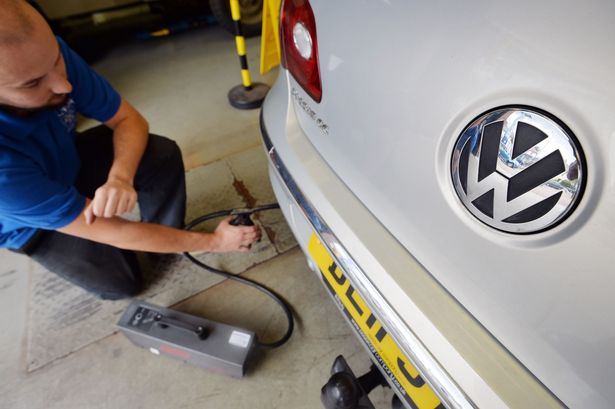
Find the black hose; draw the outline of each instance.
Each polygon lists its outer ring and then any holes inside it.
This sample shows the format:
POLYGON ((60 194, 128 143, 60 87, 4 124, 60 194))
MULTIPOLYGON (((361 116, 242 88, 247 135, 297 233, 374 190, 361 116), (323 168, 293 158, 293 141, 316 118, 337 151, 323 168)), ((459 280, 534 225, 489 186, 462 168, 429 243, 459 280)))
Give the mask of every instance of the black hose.
MULTIPOLYGON (((288 302, 272 290, 257 282, 210 266, 200 261, 187 252, 182 253, 192 262, 198 266, 213 273, 249 286, 254 288, 262 292, 272 298, 275 302, 281 306, 286 316, 288 324, 286 333, 278 340, 270 343, 263 343, 256 339, 257 345, 264 348, 276 348, 281 346, 287 342, 290 338, 294 329, 294 321, 291 307, 288 302)), ((199 217, 188 223, 184 229, 190 230, 197 225, 212 219, 237 214, 251 214, 262 211, 274 209, 279 209, 279 205, 276 203, 249 209, 244 211, 226 210, 210 213, 199 217)))

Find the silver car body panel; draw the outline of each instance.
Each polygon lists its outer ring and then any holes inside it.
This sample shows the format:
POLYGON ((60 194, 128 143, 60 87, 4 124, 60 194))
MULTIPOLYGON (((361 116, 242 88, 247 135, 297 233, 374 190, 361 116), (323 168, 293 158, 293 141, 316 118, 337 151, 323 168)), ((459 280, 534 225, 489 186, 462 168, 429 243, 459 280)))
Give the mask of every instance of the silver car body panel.
MULTIPOLYGON (((427 315, 430 303, 415 292, 417 265, 424 269, 483 327, 560 400, 570 407, 609 408, 615 406, 615 326, 612 321, 615 299, 612 295, 615 230, 615 161, 608 160, 615 155, 615 81, 611 80, 615 67, 615 24, 615 3, 607 1, 555 1, 510 3, 481 1, 424 3, 405 1, 310 0, 316 19, 323 98, 317 105, 284 70, 264 108, 264 124, 285 123, 270 131, 271 140, 296 181, 376 288, 473 401, 481 407, 493 407, 484 384, 494 391, 501 387, 492 382, 494 364, 475 362, 470 357, 483 346, 464 345, 463 336, 441 322, 449 318, 427 315), (450 175, 451 156, 459 135, 472 120, 487 110, 510 105, 532 106, 555 116, 575 133, 587 160, 587 184, 583 198, 573 214, 561 224, 546 232, 523 236, 500 232, 477 221, 459 202, 450 175), (322 159, 332 173, 309 175, 306 169, 322 159), (338 200, 343 188, 349 205, 353 199, 365 207, 356 211, 338 200), (379 252, 389 255, 386 262, 374 256, 379 252), (310 143, 298 142, 303 134, 310 143)), ((511 397, 495 394, 511 407, 511 397)), ((500 373, 502 383, 508 383, 510 374, 500 373)))
MULTIPOLYGON (((304 196, 278 154, 266 130, 263 128, 263 138, 265 147, 269 156, 272 173, 272 179, 278 191, 285 186, 287 195, 277 195, 288 198, 282 201, 284 213, 288 214, 290 206, 294 207, 305 217, 305 221, 309 223, 309 228, 300 233, 297 223, 292 224, 293 231, 296 235, 305 238, 313 231, 348 277, 352 284, 368 305, 382 322, 388 333, 402 349, 436 392, 445 402, 449 408, 469 409, 474 407, 471 401, 416 337, 382 295, 374 286, 365 273, 356 263, 308 199, 304 196)), ((319 268, 312 263, 310 265, 316 273, 319 268)), ((304 240, 302 248, 308 247, 304 240)), ((309 251, 305 251, 309 258, 309 251)))

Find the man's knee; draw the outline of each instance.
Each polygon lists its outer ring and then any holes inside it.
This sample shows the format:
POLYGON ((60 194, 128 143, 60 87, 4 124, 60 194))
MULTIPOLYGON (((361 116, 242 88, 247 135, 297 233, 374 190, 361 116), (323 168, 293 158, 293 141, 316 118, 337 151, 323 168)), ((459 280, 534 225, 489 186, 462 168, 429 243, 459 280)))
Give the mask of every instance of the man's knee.
POLYGON ((149 139, 144 158, 147 161, 151 161, 151 164, 157 167, 163 166, 163 167, 180 169, 183 173, 183 160, 180 148, 179 147, 176 142, 166 137, 152 134, 150 134, 149 139))

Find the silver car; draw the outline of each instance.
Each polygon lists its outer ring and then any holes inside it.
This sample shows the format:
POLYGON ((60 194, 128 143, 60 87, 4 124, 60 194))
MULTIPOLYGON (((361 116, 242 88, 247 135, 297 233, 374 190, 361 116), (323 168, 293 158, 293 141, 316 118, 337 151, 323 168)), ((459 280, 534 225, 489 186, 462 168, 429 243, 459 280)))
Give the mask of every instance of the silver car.
POLYGON ((261 123, 264 143, 270 157, 270 180, 288 221, 308 259, 406 408, 490 408, 615 408, 615 152, 615 2, 609 0, 508 2, 479 0, 423 2, 394 0, 286 0, 283 5, 281 23, 284 68, 263 106, 261 123))

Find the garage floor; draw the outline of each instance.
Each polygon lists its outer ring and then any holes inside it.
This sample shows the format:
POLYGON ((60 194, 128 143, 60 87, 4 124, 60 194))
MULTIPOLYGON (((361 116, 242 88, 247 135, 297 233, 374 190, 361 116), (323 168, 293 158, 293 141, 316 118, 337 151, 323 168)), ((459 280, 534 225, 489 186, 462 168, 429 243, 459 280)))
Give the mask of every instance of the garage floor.
MULTIPOLYGON (((0 407, 4 409, 101 408, 296 408, 320 408, 319 393, 335 356, 343 353, 358 374, 369 367, 367 356, 315 275, 308 269, 301 251, 287 242, 283 253, 249 270, 246 274, 278 290, 291 302, 298 314, 298 327, 290 342, 282 348, 263 355, 246 378, 239 380, 218 376, 166 358, 158 357, 132 345, 123 335, 116 333, 31 372, 27 371, 25 352, 29 322, 28 301, 33 267, 28 259, 4 250, 0 250, 0 380, 0 407)), ((192 172, 221 159, 259 149, 258 111, 241 112, 231 108, 226 101, 226 92, 240 81, 233 37, 215 26, 167 38, 126 45, 115 50, 96 66, 150 121, 152 132, 173 137, 182 149, 187 170, 192 172)), ((223 282, 176 305, 181 310, 236 324, 249 323, 263 328, 283 330, 284 322, 275 304, 255 292, 232 283, 223 282)), ((248 53, 253 75, 258 71, 258 39, 248 40, 248 53)), ((389 408, 391 392, 380 389, 373 392, 372 397, 378 408, 389 408)), ((276 75, 271 75, 260 81, 272 82, 276 75)), ((201 186, 206 190, 208 181, 204 179, 201 186)))

